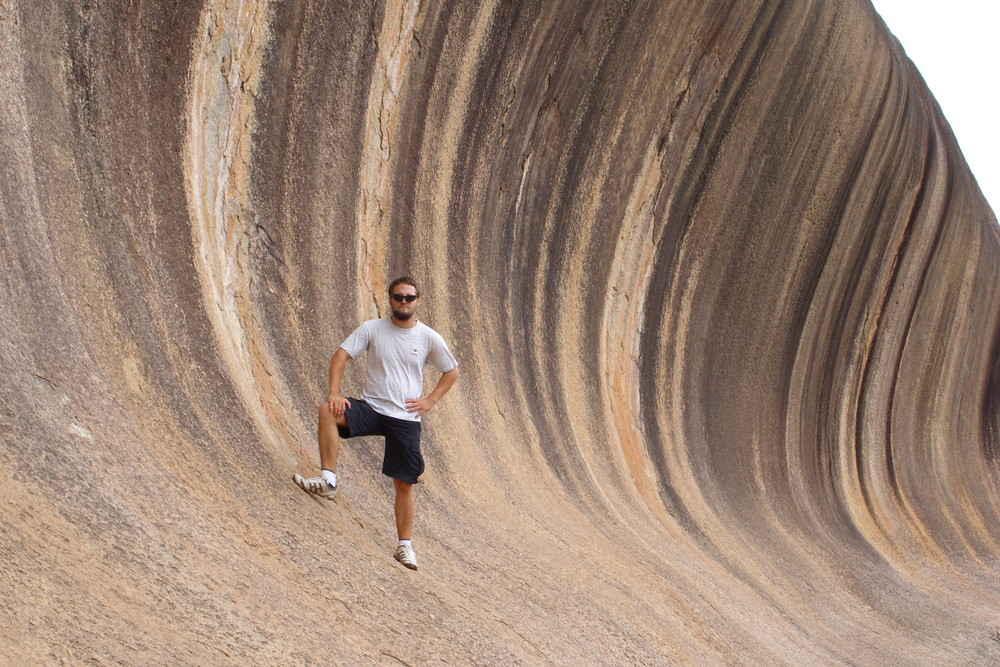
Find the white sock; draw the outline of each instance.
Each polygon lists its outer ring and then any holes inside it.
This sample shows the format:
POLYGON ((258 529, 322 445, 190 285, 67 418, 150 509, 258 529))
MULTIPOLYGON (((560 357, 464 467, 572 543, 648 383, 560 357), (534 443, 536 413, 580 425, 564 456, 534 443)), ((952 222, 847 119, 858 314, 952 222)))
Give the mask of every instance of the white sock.
POLYGON ((331 487, 336 487, 336 472, 326 469, 322 469, 321 475, 327 482, 331 487))
POLYGON ((411 547, 411 544, 412 540, 410 539, 399 539, 399 546, 402 546, 411 547))

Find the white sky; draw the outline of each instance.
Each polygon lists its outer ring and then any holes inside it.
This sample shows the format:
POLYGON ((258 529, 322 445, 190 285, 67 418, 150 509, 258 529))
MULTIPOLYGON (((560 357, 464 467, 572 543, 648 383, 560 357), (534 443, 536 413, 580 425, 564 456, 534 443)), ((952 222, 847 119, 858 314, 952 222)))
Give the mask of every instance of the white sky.
POLYGON ((996 46, 1000 26, 1000 3, 996 0, 873 0, 874 6, 920 72, 940 106, 980 187, 995 213, 1000 214, 1000 76, 1000 49, 996 46))

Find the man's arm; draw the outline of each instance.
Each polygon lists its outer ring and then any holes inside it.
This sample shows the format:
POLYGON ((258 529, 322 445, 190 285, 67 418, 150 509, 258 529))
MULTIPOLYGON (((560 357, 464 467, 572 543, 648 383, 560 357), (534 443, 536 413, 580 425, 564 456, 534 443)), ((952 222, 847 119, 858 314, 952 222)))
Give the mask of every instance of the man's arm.
POLYGON ((406 410, 411 413, 416 413, 418 417, 421 417, 427 412, 447 393, 457 380, 459 372, 457 367, 456 367, 442 374, 434 390, 427 397, 406 399, 406 410))
POLYGON ((341 417, 350 406, 350 402, 341 395, 341 379, 346 366, 347 361, 351 359, 350 355, 342 348, 338 348, 331 359, 329 371, 329 394, 325 405, 330 412, 335 417, 341 417))

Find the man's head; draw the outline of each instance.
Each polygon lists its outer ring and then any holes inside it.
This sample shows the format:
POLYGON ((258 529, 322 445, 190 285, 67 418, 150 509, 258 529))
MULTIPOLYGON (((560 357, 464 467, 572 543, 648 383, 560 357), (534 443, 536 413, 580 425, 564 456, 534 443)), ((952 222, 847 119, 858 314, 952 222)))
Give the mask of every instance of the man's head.
POLYGON ((404 322, 412 318, 420 302, 418 289, 415 282, 412 278, 403 276, 393 281, 388 288, 389 302, 390 308, 395 319, 404 322))

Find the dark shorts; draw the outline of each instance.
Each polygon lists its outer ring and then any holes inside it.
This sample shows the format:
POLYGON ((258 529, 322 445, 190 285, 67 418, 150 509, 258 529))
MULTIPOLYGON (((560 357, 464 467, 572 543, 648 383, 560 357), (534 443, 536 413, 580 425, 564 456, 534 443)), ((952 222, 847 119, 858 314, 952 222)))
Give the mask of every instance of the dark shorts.
POLYGON ((338 426, 338 432, 342 438, 378 435, 385 437, 385 450, 382 471, 384 475, 414 484, 424 470, 424 462, 420 450, 421 422, 402 420, 377 413, 366 401, 355 398, 348 398, 351 406, 344 414, 348 423, 347 427, 338 426))

